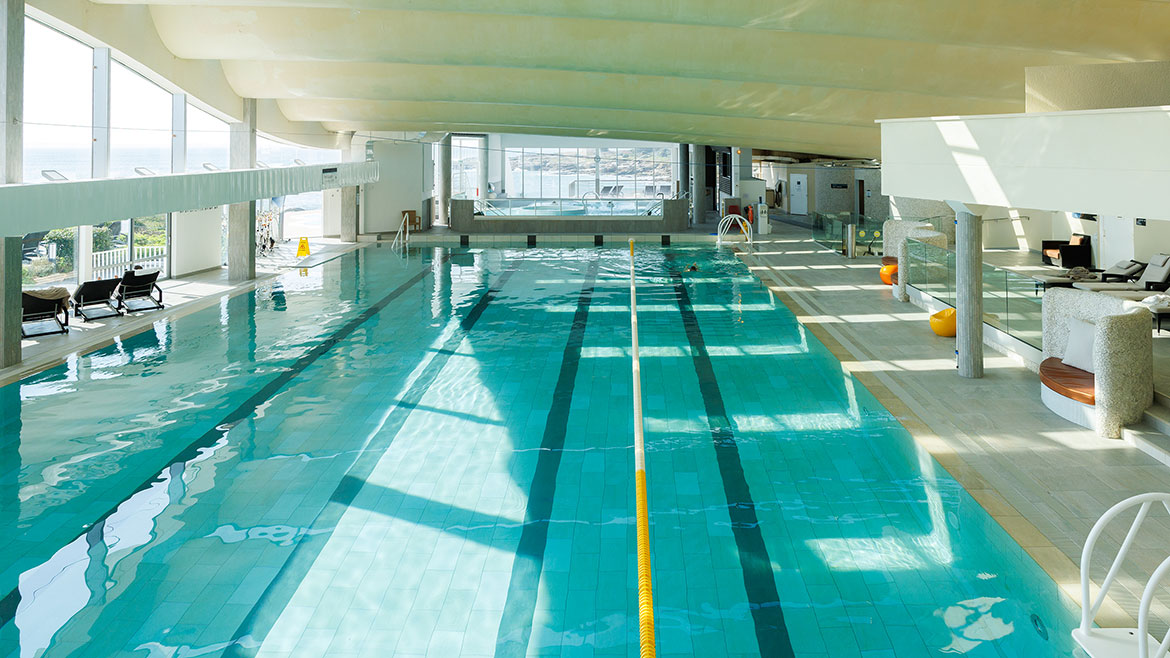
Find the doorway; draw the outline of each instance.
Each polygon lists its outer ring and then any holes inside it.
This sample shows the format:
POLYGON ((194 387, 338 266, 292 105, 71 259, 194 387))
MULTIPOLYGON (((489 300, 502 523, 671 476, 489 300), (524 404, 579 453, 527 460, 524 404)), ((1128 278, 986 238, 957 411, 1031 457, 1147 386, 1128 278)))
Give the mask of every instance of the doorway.
POLYGON ((808 185, 807 174, 790 174, 790 206, 789 213, 795 215, 808 215, 808 185))

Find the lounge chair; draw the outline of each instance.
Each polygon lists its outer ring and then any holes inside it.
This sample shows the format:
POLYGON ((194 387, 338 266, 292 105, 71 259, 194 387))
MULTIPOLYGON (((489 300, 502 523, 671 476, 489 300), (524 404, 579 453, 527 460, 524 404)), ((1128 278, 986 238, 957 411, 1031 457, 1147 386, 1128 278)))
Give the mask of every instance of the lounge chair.
POLYGON ((1113 280, 1121 282, 1131 281, 1140 275, 1147 265, 1138 261, 1130 260, 1123 260, 1110 268, 1100 272, 1096 279, 1092 280, 1071 276, 1072 272, 1059 275, 1034 274, 1029 276, 1039 283, 1039 287, 1046 289, 1052 287, 1071 287, 1076 283, 1080 281, 1087 283, 1109 282, 1113 280))
POLYGON ((1140 278, 1135 282, 1076 282, 1073 287, 1083 290, 1102 292, 1113 291, 1130 291, 1165 290, 1170 284, 1170 254, 1154 254, 1140 278))
POLYGON ((114 292, 123 279, 117 278, 86 281, 80 285, 72 296, 72 304, 74 315, 88 321, 93 319, 123 315, 113 300, 114 292), (95 306, 104 306, 111 312, 96 316, 87 315, 86 309, 95 306))
POLYGON ((1041 252, 1043 263, 1049 265, 1054 265, 1070 269, 1074 267, 1091 267, 1092 258, 1091 237, 1083 234, 1073 234, 1068 242, 1062 240, 1056 241, 1052 240, 1042 241, 1041 252))
POLYGON ((40 291, 33 291, 33 295, 28 292, 22 293, 21 337, 25 338, 37 336, 68 333, 68 312, 66 304, 68 297, 66 292, 64 298, 51 298, 37 295, 40 291), (44 322, 53 322, 56 327, 48 331, 26 332, 23 325, 27 323, 42 323, 44 322))
POLYGON ((158 271, 147 273, 138 270, 136 271, 127 271, 120 280, 114 295, 117 303, 116 308, 119 310, 134 311, 163 309, 161 288, 157 285, 158 271), (131 301, 142 301, 147 303, 136 307, 131 307, 127 302, 131 301), (152 295, 157 291, 157 299, 152 295))

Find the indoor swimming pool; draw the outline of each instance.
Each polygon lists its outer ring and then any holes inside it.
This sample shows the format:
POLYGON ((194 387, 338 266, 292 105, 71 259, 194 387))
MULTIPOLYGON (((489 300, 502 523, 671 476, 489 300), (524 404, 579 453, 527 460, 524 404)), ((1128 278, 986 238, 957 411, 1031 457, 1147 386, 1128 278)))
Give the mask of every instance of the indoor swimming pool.
MULTIPOLYGON (((0 648, 2 656, 140 656, 150 658, 209 656, 636 656, 638 648, 627 250, 619 248, 392 249, 370 245, 315 267, 291 272, 208 308, 156 322, 152 329, 1 388, 0 648)), ((1069 656, 1078 612, 1040 568, 747 269, 728 249, 638 247, 638 301, 658 656, 788 657, 1069 656)))

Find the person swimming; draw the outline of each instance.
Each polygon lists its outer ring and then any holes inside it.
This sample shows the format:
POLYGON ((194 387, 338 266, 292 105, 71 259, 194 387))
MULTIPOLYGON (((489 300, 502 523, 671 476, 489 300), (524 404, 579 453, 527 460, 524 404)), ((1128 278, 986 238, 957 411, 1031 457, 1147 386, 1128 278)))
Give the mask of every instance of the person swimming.
POLYGON ((687 268, 688 273, 689 272, 695 272, 699 271, 697 264, 693 263, 687 268))

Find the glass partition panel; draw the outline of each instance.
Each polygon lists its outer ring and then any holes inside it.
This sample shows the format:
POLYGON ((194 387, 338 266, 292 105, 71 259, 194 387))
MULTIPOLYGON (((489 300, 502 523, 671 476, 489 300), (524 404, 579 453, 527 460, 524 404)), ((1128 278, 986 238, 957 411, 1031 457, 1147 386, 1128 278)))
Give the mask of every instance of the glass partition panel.
MULTIPOLYGON (((1042 347, 1042 301, 1044 289, 1043 283, 1022 274, 983 263, 982 267, 983 283, 983 304, 984 322, 1038 349, 1042 347)), ((957 277, 954 251, 910 239, 907 243, 907 267, 904 273, 908 285, 950 306, 957 306, 957 277)))

